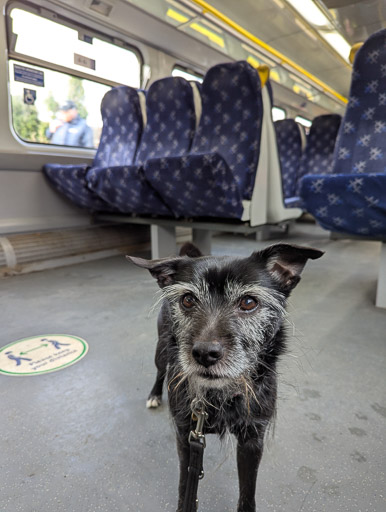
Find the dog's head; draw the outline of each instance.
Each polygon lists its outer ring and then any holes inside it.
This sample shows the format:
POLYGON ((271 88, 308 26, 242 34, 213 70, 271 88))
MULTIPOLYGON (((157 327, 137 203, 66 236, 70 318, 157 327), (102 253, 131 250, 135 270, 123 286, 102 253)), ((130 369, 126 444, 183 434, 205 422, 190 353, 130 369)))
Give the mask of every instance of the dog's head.
POLYGON ((315 249, 285 244, 276 244, 245 258, 204 256, 200 257, 181 256, 156 260, 148 260, 132 257, 128 258, 136 265, 148 269, 163 291, 164 299, 169 303, 173 333, 177 341, 179 362, 184 374, 199 381, 202 386, 213 387, 223 387, 231 380, 249 375, 268 352, 274 349, 271 342, 281 327, 285 312, 286 299, 300 280, 301 273, 308 259, 316 259, 322 256, 323 252, 315 249))

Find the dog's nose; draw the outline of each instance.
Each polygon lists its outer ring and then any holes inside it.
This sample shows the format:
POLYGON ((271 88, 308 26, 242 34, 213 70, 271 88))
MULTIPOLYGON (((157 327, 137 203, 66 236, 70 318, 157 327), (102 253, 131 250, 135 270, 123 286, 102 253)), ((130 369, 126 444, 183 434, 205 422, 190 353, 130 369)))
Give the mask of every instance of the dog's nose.
POLYGON ((206 367, 213 365, 222 358, 224 353, 223 348, 219 342, 197 342, 193 345, 192 354, 196 361, 200 364, 206 367))

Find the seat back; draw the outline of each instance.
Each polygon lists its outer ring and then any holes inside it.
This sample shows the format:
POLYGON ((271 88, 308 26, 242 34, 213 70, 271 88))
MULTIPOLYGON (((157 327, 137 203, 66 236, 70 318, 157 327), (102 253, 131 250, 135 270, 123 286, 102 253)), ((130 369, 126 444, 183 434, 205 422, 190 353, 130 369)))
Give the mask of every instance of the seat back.
POLYGON ((341 116, 337 114, 328 114, 315 117, 313 121, 308 135, 305 149, 300 161, 298 173, 298 182, 305 174, 331 174, 333 167, 334 150, 341 121, 341 116))
POLYGON ((137 147, 142 134, 143 126, 143 121, 138 93, 135 89, 127 86, 119 86, 112 89, 105 94, 101 104, 101 111, 103 122, 103 127, 98 149, 93 162, 93 167, 107 167, 119 165, 129 165, 133 163, 137 147))
POLYGON ((191 153, 217 153, 223 157, 232 172, 239 187, 241 195, 244 199, 250 199, 253 191, 259 155, 262 118, 263 114, 260 81, 259 76, 256 70, 244 61, 216 65, 208 70, 202 85, 202 113, 200 123, 193 141, 191 153))
POLYGON ((196 120, 194 96, 193 88, 188 81, 180 77, 169 77, 155 81, 150 87, 146 96, 147 122, 134 163, 140 165, 149 159, 173 156, 181 156, 187 154, 191 146, 196 126, 196 120))
POLYGON ((334 158, 333 173, 385 173, 386 143, 386 28, 369 37, 357 53, 354 61, 349 100, 339 134, 334 158))
POLYGON ((282 119, 284 120, 279 120, 274 123, 276 133, 277 143, 280 161, 284 199, 290 198, 296 196, 297 192, 297 182, 299 165, 302 154, 302 144, 301 133, 298 125, 294 119, 282 119))

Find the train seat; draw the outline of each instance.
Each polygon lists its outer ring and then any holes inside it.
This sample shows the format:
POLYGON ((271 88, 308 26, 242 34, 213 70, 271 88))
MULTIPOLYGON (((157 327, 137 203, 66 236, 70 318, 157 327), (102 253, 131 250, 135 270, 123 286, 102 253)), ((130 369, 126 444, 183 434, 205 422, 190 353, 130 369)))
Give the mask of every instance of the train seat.
POLYGON ((265 199, 266 209, 266 224, 278 224, 293 220, 301 216, 302 210, 297 205, 285 200, 283 189, 283 180, 276 132, 271 112, 272 104, 272 93, 267 86, 262 89, 263 107, 263 122, 261 147, 259 165, 260 169, 260 179, 258 175, 256 182, 260 181, 259 187, 266 186, 266 191, 265 198, 257 193, 258 189, 256 185, 250 206, 252 210, 256 207, 256 203, 260 202, 265 199))
POLYGON ((128 162, 124 165, 93 166, 87 174, 87 180, 91 189, 108 203, 122 213, 151 214, 173 216, 171 211, 144 177, 142 167, 148 159, 184 155, 189 151, 196 128, 196 111, 200 103, 200 99, 197 87, 180 77, 169 77, 155 81, 150 87, 146 96, 146 109, 147 121, 133 165, 128 162))
POLYGON ((176 217, 211 217, 240 219, 243 214, 243 200, 251 200, 259 156, 262 119, 262 103, 260 81, 257 71, 244 61, 216 65, 209 69, 205 76, 202 86, 202 115, 189 155, 177 158, 149 159, 144 166, 144 170, 146 178, 169 206, 176 217))
POLYGON ((332 174, 334 151, 339 130, 341 124, 342 118, 339 114, 326 114, 318 116, 313 119, 309 134, 308 133, 305 149, 300 160, 298 172, 298 184, 303 176, 313 174, 332 174))
POLYGON ((371 237, 386 237, 386 29, 371 35, 357 53, 354 62, 349 101, 345 115, 341 125, 335 150, 333 166, 333 175, 323 175, 305 176, 301 183, 301 195, 307 210, 312 213, 323 228, 336 232, 371 237))
POLYGON ((301 132, 298 123, 293 119, 287 119, 279 120, 274 123, 277 141, 280 163, 282 179, 283 193, 285 205, 293 204, 294 198, 297 199, 298 175, 299 166, 302 155, 302 141, 301 132))
MULTIPOLYGON (((113 166, 124 164, 128 165, 133 162, 143 128, 143 118, 141 108, 141 93, 130 87, 120 86, 112 89, 106 93, 102 101, 101 110, 103 121, 103 127, 100 142, 92 166, 99 167, 113 166)), ((43 168, 44 173, 53 187, 78 206, 94 211, 117 211, 117 209, 107 203, 90 189, 86 177, 89 168, 86 164, 78 165, 46 164, 43 168)))

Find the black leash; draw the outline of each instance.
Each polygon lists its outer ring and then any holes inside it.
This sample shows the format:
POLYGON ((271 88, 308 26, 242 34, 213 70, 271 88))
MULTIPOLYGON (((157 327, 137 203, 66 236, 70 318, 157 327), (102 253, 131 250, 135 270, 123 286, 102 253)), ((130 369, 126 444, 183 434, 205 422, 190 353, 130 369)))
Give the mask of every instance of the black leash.
POLYGON ((204 402, 194 399, 191 404, 192 414, 192 420, 197 422, 195 430, 191 430, 189 435, 190 455, 187 484, 184 499, 183 509, 182 512, 197 512, 198 508, 198 503, 197 494, 199 481, 204 477, 203 464, 203 456, 206 445, 205 434, 204 436, 203 430, 205 419, 207 419, 208 415, 205 411, 204 402))

